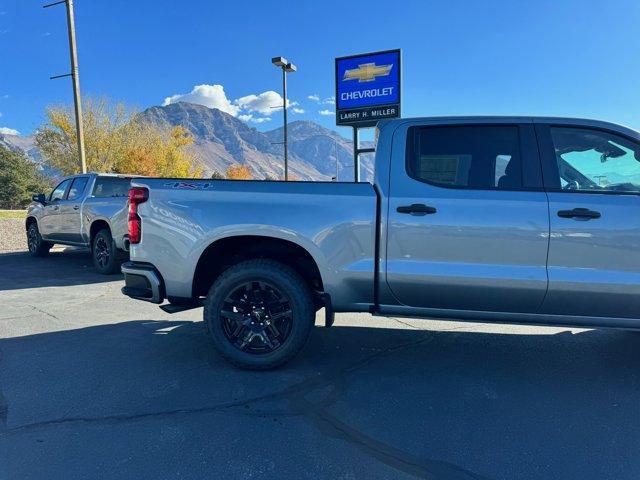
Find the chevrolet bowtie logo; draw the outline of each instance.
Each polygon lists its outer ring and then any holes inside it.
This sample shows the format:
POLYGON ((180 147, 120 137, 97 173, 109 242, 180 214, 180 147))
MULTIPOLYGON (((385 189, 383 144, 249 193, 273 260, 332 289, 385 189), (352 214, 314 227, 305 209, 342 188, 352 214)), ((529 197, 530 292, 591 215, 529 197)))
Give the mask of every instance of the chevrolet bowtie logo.
POLYGON ((358 80, 359 83, 374 81, 378 76, 388 76, 393 66, 393 64, 378 66, 374 63, 359 64, 357 69, 347 69, 344 74, 343 81, 352 80, 358 80))

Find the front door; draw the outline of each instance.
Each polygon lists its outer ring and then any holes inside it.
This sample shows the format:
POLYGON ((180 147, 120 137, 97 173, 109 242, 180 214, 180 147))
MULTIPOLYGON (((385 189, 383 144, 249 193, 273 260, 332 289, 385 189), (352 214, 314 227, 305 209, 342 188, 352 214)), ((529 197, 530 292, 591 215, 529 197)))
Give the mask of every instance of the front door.
POLYGON ((542 187, 540 162, 532 123, 490 124, 399 127, 394 136, 393 151, 403 151, 406 145, 406 158, 393 157, 389 200, 386 275, 388 285, 400 304, 413 307, 464 310, 534 313, 540 308, 547 288, 546 262, 549 224, 547 197, 542 187))
POLYGON ((59 219, 59 231, 58 236, 60 241, 71 243, 82 243, 81 224, 81 208, 85 190, 88 182, 89 176, 79 176, 74 178, 66 198, 60 202, 59 219))
POLYGON ((44 208, 38 223, 38 227, 41 234, 46 240, 59 240, 60 222, 60 205, 66 196, 67 191, 73 179, 66 179, 56 186, 50 195, 44 208))
POLYGON ((550 204, 551 231, 548 263, 549 291, 543 306, 543 313, 603 317, 640 318, 640 141, 606 130, 575 126, 541 124, 537 126, 544 159, 545 176, 550 204))

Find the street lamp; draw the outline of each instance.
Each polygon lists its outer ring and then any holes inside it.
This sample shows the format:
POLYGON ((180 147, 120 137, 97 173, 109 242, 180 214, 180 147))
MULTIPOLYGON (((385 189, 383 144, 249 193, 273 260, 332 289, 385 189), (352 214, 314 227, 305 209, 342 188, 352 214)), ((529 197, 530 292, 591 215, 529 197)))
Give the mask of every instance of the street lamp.
POLYGON ((284 135, 283 143, 284 147, 284 177, 286 182, 288 179, 288 160, 287 137, 287 107, 286 84, 287 86, 286 78, 286 74, 294 72, 297 70, 296 66, 283 57, 273 57, 271 61, 273 65, 274 65, 282 70, 283 95, 284 135))

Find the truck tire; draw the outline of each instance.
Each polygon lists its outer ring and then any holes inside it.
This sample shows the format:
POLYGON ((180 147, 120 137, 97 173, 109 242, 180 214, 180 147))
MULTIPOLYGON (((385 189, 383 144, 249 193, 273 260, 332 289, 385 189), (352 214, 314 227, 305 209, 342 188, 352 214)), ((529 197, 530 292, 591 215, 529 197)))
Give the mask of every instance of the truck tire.
POLYGON ((265 370, 277 368, 292 359, 305 345, 315 322, 315 309, 311 293, 305 281, 291 268, 279 262, 265 259, 255 259, 238 263, 222 273, 211 287, 204 303, 204 320, 215 347, 222 356, 237 367, 253 370, 265 370))
POLYGON ((109 229, 103 228, 94 236, 92 244, 92 257, 95 270, 104 275, 108 275, 120 272, 121 257, 118 252, 109 229))
POLYGON ((51 248, 52 248, 53 244, 42 239, 36 222, 34 220, 27 228, 27 239, 28 249, 31 256, 36 257, 42 257, 48 255, 51 248))

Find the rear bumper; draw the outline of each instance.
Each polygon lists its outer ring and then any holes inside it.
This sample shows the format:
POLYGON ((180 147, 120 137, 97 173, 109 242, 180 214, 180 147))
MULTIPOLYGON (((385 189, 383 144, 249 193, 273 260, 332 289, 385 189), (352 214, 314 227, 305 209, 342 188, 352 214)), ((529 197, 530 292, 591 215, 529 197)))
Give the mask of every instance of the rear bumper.
POLYGON ((125 285, 122 289, 122 293, 132 298, 158 304, 162 303, 165 297, 164 290, 164 283, 162 277, 153 265, 144 263, 131 262, 127 262, 122 265, 121 271, 124 275, 125 285))

